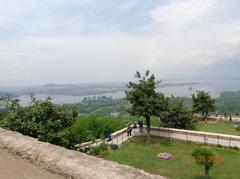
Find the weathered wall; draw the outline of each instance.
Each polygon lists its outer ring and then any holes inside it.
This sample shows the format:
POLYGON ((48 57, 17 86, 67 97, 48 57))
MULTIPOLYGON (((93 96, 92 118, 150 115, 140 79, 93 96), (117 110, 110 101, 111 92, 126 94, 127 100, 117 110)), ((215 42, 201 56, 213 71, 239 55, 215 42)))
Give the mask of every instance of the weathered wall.
POLYGON ((23 157, 28 159, 34 163, 43 167, 53 172, 61 174, 70 178, 98 179, 148 179, 152 179, 154 178, 158 179, 162 179, 166 177, 164 177, 153 175, 129 166, 119 164, 114 162, 108 161, 87 155, 76 151, 68 150, 62 147, 43 142, 41 142, 36 139, 23 135, 19 133, 10 131, 0 128, 0 148, 6 148, 9 152, 17 154, 23 157))

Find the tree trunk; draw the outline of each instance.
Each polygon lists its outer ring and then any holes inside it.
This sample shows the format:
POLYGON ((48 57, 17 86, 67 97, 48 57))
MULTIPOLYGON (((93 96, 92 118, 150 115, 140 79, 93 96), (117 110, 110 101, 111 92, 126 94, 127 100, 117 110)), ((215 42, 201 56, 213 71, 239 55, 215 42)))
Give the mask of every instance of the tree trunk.
POLYGON ((147 130, 147 136, 150 136, 150 117, 151 116, 147 115, 144 117, 146 118, 147 130))
POLYGON ((209 167, 205 166, 205 178, 208 179, 209 177, 209 167))

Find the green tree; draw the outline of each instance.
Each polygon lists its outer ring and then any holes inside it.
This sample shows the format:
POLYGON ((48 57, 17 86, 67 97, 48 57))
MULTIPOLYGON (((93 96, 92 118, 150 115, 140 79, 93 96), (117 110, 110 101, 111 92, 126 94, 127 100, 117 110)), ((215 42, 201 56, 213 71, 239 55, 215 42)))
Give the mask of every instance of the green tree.
POLYGON ((72 116, 73 118, 77 118, 79 114, 79 111, 77 106, 75 104, 72 108, 72 116))
POLYGON ((26 107, 22 107, 19 103, 19 101, 13 100, 8 103, 11 111, 7 114, 5 118, 2 122, 2 126, 12 130, 20 132, 25 135, 29 135, 30 136, 35 137, 42 141, 48 142, 66 147, 71 147, 74 145, 73 136, 69 129, 75 121, 71 113, 67 113, 64 106, 58 106, 53 104, 50 97, 45 100, 37 100, 34 96, 30 96, 32 100, 30 105, 26 107))
POLYGON ((194 129, 197 121, 194 118, 191 111, 190 111, 186 108, 185 108, 183 100, 179 99, 181 98, 176 98, 172 97, 169 101, 168 109, 162 113, 161 114, 161 120, 163 127, 167 127, 183 129, 194 129))
POLYGON ((202 165, 205 167, 205 177, 208 178, 209 176, 209 169, 212 167, 215 160, 214 159, 215 157, 211 150, 204 148, 198 148, 194 149, 192 153, 192 157, 193 157, 197 164, 202 165))
POLYGON ((197 94, 192 95, 193 107, 193 111, 196 112, 201 112, 203 117, 205 116, 207 117, 209 112, 210 112, 214 111, 215 107, 215 99, 212 99, 211 95, 207 92, 203 91, 197 91, 197 94))
POLYGON ((138 80, 138 82, 129 82, 128 86, 126 87, 129 88, 125 91, 126 95, 126 99, 130 102, 131 106, 128 110, 128 112, 132 115, 141 116, 145 118, 146 120, 148 135, 150 134, 150 119, 152 115, 158 115, 160 111, 161 111, 165 110, 167 105, 167 101, 163 94, 158 92, 156 92, 156 85, 161 82, 157 80, 156 82, 154 74, 150 75, 150 71, 148 70, 142 78, 141 74, 137 71, 135 76, 138 80))

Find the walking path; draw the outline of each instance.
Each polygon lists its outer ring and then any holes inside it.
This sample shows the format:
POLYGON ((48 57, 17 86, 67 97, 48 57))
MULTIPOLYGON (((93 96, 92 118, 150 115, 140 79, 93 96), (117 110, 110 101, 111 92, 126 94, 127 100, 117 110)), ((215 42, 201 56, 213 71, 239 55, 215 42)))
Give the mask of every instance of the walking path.
POLYGON ((52 173, 46 170, 36 166, 31 163, 27 160, 25 160, 19 157, 9 153, 6 149, 0 149, 0 179, 64 179, 64 177, 57 174, 52 173))
POLYGON ((131 136, 127 136, 127 131, 126 131, 114 138, 113 139, 113 140, 108 143, 112 144, 115 144, 120 145, 128 140, 134 136, 138 135, 142 135, 139 133, 139 128, 133 128, 132 130, 132 134, 131 136))

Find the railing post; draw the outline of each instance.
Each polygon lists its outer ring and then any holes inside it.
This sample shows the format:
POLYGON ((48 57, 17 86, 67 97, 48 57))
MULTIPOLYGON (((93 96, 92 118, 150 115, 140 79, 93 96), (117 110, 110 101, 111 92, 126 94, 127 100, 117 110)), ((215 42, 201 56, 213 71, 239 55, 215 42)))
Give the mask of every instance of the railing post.
POLYGON ((123 142, 123 133, 122 135, 122 144, 123 142))
POLYGON ((188 142, 188 132, 186 132, 186 142, 188 142))
POLYGON ((171 139, 170 136, 170 131, 168 127, 168 131, 169 141, 171 139))

